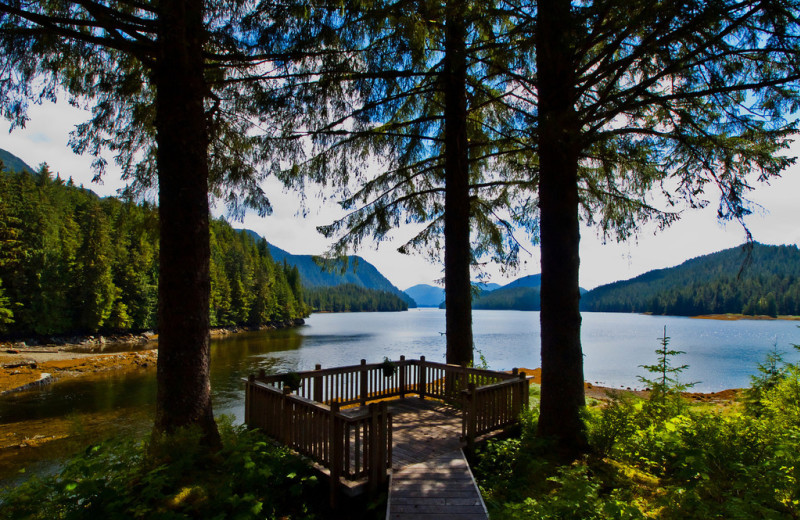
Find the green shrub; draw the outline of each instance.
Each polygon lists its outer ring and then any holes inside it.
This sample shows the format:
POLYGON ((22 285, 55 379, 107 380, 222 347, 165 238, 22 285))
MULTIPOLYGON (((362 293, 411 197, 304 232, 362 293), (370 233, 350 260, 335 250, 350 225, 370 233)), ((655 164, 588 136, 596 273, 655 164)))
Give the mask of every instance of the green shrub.
POLYGON ((628 394, 617 392, 610 395, 611 399, 603 408, 588 409, 585 418, 589 442, 596 455, 603 457, 610 455, 617 444, 633 435, 637 429, 637 423, 641 420, 637 416, 641 414, 642 405, 641 401, 636 401, 628 394))
POLYGON ((684 367, 671 367, 665 334, 658 363, 650 368, 659 375, 656 390, 647 401, 628 394, 615 394, 605 406, 586 409, 585 420, 593 454, 573 464, 558 466, 535 439, 535 428, 524 429, 522 438, 488 444, 480 453, 476 473, 493 518, 592 519, 656 518, 665 520, 704 519, 800 518, 800 366, 783 362, 779 355, 770 356, 753 382, 744 411, 738 408, 710 409, 680 401, 681 383, 669 379, 684 367))
POLYGON ((224 447, 218 454, 209 454, 201 448, 199 431, 189 429, 149 444, 141 442, 107 442, 92 446, 68 462, 58 475, 42 479, 34 478, 15 489, 5 491, 1 499, 4 518, 47 519, 147 518, 168 519, 197 518, 226 519, 318 517, 318 501, 313 494, 316 480, 307 464, 284 448, 275 447, 257 431, 248 431, 224 421, 220 426, 224 447))
POLYGON ((589 468, 584 464, 578 463, 571 466, 563 466, 558 469, 555 475, 547 479, 551 485, 549 491, 534 498, 530 496, 521 502, 506 504, 506 507, 494 514, 492 518, 509 519, 528 518, 562 520, 580 519, 585 520, 632 520, 645 518, 641 511, 626 498, 622 498, 618 492, 601 495, 601 483, 589 475, 589 468))

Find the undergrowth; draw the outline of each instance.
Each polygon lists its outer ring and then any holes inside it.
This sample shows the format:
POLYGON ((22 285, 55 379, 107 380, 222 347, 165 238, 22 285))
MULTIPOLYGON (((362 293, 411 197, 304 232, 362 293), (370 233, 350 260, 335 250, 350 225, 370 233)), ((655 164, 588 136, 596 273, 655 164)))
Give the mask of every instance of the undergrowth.
MULTIPOLYGON (((772 354, 752 381, 743 404, 718 410, 690 405, 671 386, 652 393, 649 400, 618 392, 603 406, 587 407, 585 419, 593 453, 566 466, 551 458, 548 446, 536 437, 536 415, 531 411, 524 417, 521 437, 487 443, 479 452, 474 470, 493 520, 525 518, 548 519, 800 519, 800 367, 772 354)), ((660 357, 659 363, 669 363, 669 355, 660 357)))
POLYGON ((232 425, 228 418, 219 422, 224 448, 217 454, 208 454, 202 447, 199 431, 190 429, 152 443, 125 441, 109 441, 91 446, 68 462, 59 474, 45 478, 33 478, 15 489, 1 490, 0 501, 1 518, 18 519, 183 519, 187 518, 224 519, 319 518, 323 516, 317 480, 306 463, 287 449, 274 446, 259 432, 232 425))

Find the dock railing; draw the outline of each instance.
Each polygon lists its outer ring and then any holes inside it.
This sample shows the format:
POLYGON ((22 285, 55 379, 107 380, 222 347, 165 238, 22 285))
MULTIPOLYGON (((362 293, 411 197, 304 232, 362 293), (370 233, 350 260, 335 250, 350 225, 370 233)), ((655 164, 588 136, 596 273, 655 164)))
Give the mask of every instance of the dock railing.
POLYGON ((263 371, 257 376, 251 375, 247 381, 245 411, 245 421, 248 426, 260 428, 268 435, 315 461, 331 473, 331 502, 335 501, 341 479, 353 480, 366 479, 368 489, 375 490, 386 481, 387 470, 391 468, 391 414, 387 411, 385 399, 412 397, 439 399, 462 409, 462 440, 470 449, 478 437, 515 424, 520 412, 528 407, 528 385, 526 375, 515 370, 509 373, 427 361, 423 355, 417 360, 407 360, 401 355, 400 360, 369 364, 363 359, 359 365, 323 369, 319 364, 313 370, 286 374, 268 375, 263 371))

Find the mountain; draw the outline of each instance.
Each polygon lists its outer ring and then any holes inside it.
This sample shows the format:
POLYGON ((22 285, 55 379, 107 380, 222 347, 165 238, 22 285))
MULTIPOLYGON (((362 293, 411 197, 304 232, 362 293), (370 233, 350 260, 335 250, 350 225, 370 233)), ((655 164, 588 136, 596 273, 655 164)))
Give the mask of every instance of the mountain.
POLYGON ((13 172, 18 172, 27 171, 30 173, 34 173, 34 169, 27 165, 23 160, 6 150, 0 149, 0 158, 6 170, 13 172))
MULTIPOLYGON (((445 299, 445 292, 443 288, 426 284, 419 284, 406 289, 404 292, 414 299, 419 307, 442 307, 445 299)), ((483 295, 500 288, 500 284, 492 283, 473 282, 473 286, 479 289, 483 295)))
POLYGON ((515 280, 502 287, 505 289, 518 288, 535 288, 541 286, 541 274, 536 274, 532 275, 529 275, 515 280))
POLYGON ((490 292, 482 294, 474 300, 472 305, 473 309, 512 310, 540 310, 540 288, 529 286, 513 286, 511 284, 490 292))
MULTIPOLYGON (((506 285, 491 291, 485 291, 472 301, 472 309, 498 310, 540 310, 540 296, 541 274, 523 276, 506 285)), ((586 290, 579 288, 582 295, 586 290)))
POLYGON ((439 307, 445 298, 445 293, 443 288, 425 284, 420 284, 407 288, 404 292, 414 300, 419 307, 439 307))
POLYGON ((601 286, 585 294, 581 301, 581 308, 586 311, 629 312, 690 316, 709 314, 782 315, 800 315, 800 250, 795 246, 772 246, 755 243, 749 255, 742 246, 691 259, 675 267, 650 271, 632 279, 601 286))
MULTIPOLYGON (((347 260, 347 269, 343 274, 342 269, 343 264, 339 263, 330 271, 317 264, 312 255, 294 255, 269 243, 269 250, 272 257, 277 263, 285 261, 289 264, 297 266, 303 286, 310 288, 331 287, 349 284, 370 289, 392 293, 399 297, 411 307, 416 306, 413 299, 396 287, 379 272, 377 268, 359 256, 349 256, 347 260)), ((259 240, 262 237, 252 230, 245 230, 259 240)))

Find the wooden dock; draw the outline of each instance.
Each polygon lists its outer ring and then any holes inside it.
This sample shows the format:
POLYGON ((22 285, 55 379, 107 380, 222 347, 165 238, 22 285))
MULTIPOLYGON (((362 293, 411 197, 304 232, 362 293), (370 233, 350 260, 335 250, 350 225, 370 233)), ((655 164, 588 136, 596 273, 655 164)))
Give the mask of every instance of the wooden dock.
POLYGON ((460 411, 440 401, 413 399, 388 401, 388 409, 393 418, 392 470, 396 471, 408 466, 429 460, 449 452, 458 451, 461 447, 460 438, 462 427, 460 411))
POLYGON ((489 520, 486 508, 462 450, 458 449, 424 462, 414 464, 393 472, 391 477, 387 505, 387 520, 441 520, 455 518, 462 520, 489 520))
POLYGON ((389 403, 389 410, 393 416, 393 430, 392 473, 387 504, 387 519, 398 520, 427 520, 457 518, 465 520, 487 520, 488 514, 461 448, 459 438, 462 428, 460 410, 441 402, 415 399, 407 399, 389 403))
POLYGON ((330 480, 330 503, 335 509, 340 493, 354 496, 365 491, 373 496, 387 485, 387 477, 392 473, 394 501, 389 504, 393 515, 410 511, 414 518, 426 518, 441 511, 450 517, 456 513, 453 507, 464 508, 464 518, 487 518, 486 511, 461 449, 463 443, 470 450, 478 440, 517 424, 519 414, 528 407, 528 377, 515 369, 509 373, 431 362, 421 356, 419 360, 408 360, 402 355, 400 360, 369 364, 363 359, 359 365, 324 369, 319 365, 312 371, 268 375, 262 370, 258 376, 250 375, 246 381, 245 422, 249 427, 259 428, 277 441, 310 458, 330 480))

